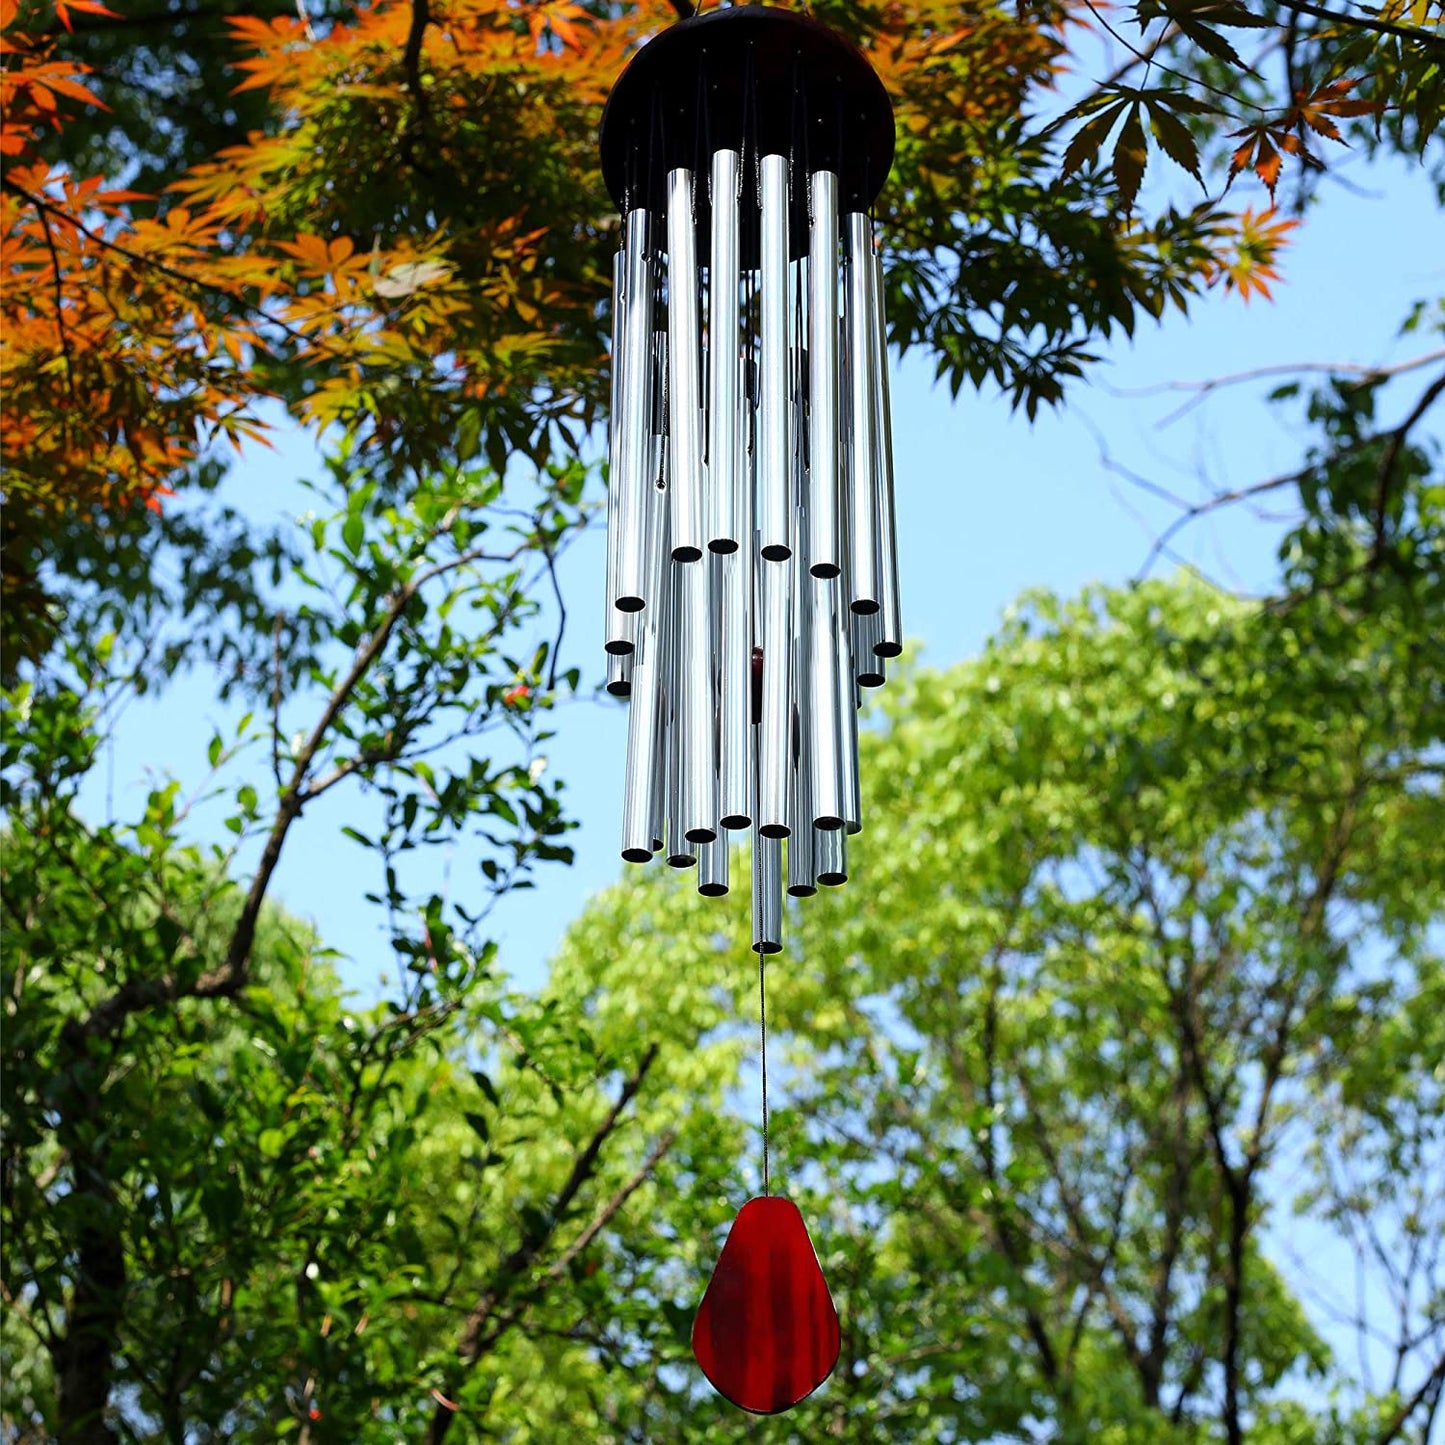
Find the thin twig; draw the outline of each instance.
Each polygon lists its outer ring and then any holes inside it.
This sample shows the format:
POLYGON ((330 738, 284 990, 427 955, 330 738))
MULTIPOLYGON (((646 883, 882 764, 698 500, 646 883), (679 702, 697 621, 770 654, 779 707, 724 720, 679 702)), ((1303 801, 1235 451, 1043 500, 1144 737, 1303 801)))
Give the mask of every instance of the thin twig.
POLYGON ((64 366, 67 394, 75 402, 74 361, 70 339, 64 323, 64 295, 61 277, 62 267, 50 228, 49 219, 45 209, 36 198, 32 198, 32 204, 40 221, 46 245, 50 255, 53 271, 52 280, 56 310, 56 328, 64 366))
POLYGON ((281 649, 284 613, 278 609, 273 628, 273 670, 271 703, 272 719, 272 770, 278 793, 283 786, 280 755, 280 718, 282 683, 282 662, 281 649))
MULTIPOLYGON (((639 1091, 658 1054, 656 1042, 647 1048, 633 1073, 625 1081, 617 1099, 576 1158, 570 1174, 546 1214, 526 1232, 515 1248, 501 1261, 493 1279, 468 1316, 457 1350, 461 1370, 470 1370, 497 1337, 493 1330, 510 1322, 497 1319, 498 1308, 514 1283, 527 1274, 575 1199, 595 1171, 602 1147, 618 1126, 623 1112, 639 1091)), ((460 1383, 459 1374, 448 1381, 448 1399, 439 1398, 426 1435, 429 1445, 442 1445, 458 1413, 454 1402, 460 1383)), ((643 1175, 615 1197, 609 1219, 647 1175, 643 1175)), ((571 1247, 574 1254, 586 1244, 575 1241, 571 1247)), ((579 1239, 590 1237, 591 1224, 579 1239)), ((605 1227, 606 1218, 596 1228, 605 1227)))
POLYGON ((1392 475, 1409 432, 1423 417, 1445 388, 1445 373, 1441 373, 1425 391, 1404 421, 1389 434, 1387 444, 1381 457, 1377 478, 1373 512, 1373 543, 1369 565, 1370 570, 1377 568, 1383 559, 1385 547, 1388 497, 1392 475))
POLYGON ((542 552, 559 614, 558 625, 549 660, 549 669, 546 690, 550 693, 555 690, 559 657, 567 623, 567 611, 556 569, 556 559, 550 545, 545 541, 540 526, 537 534, 539 547, 542 552))
POLYGON ((1411 1397, 1403 1402, 1393 1418, 1377 1438, 1374 1445, 1393 1445, 1416 1410, 1431 1397, 1433 1391, 1437 1399, 1445 1378, 1445 1355, 1443 1353, 1421 1385, 1411 1397))
MULTIPOLYGON (((1136 46, 1110 24, 1095 0, 1084 0, 1087 6, 1106 32, 1140 61, 1156 67, 1163 73, 1171 76, 1187 85, 1196 86, 1236 105, 1241 105, 1262 113, 1268 108, 1248 100, 1236 92, 1221 88, 1160 62, 1152 49, 1147 53, 1136 46)), ((1247 72, 1251 67, 1241 65, 1247 72)))
POLYGON ((1371 366, 1346 363, 1308 362, 1268 365, 1197 381, 1171 381, 1131 388, 1100 387, 1111 395, 1122 398, 1141 398, 1171 392, 1194 393, 1187 402, 1155 424, 1156 429, 1164 429, 1196 407, 1210 394, 1223 388, 1276 377, 1307 373, 1323 373, 1357 378, 1360 386, 1391 378, 1445 359, 1445 347, 1393 365, 1371 366))
POLYGON ((1445 39, 1419 28, 1401 25, 1374 17, 1334 11, 1306 0, 1277 0, 1284 8, 1350 27, 1410 40, 1445 53, 1445 39))
POLYGON ((76 217, 4 176, 0 181, 0 187, 72 227, 94 244, 189 287, 220 297, 262 317, 267 324, 274 325, 292 340, 314 344, 313 339, 261 307, 247 302, 235 292, 223 286, 192 275, 152 256, 136 251, 86 225, 76 217))
POLYGON ((430 581, 457 568, 478 561, 513 562, 533 544, 529 539, 509 554, 491 554, 476 548, 424 569, 394 593, 371 637, 359 648, 347 673, 332 693, 305 743, 296 755, 289 785, 281 794, 273 823, 222 964, 187 983, 174 973, 130 980, 97 1004, 83 1020, 76 1018, 66 1025, 67 1034, 94 1037, 113 1036, 131 1013, 158 1006, 181 996, 204 998, 235 996, 247 983, 250 953, 260 912, 287 836, 308 797, 307 779, 311 766, 337 718, 358 685, 385 648, 396 625, 414 595, 430 581))

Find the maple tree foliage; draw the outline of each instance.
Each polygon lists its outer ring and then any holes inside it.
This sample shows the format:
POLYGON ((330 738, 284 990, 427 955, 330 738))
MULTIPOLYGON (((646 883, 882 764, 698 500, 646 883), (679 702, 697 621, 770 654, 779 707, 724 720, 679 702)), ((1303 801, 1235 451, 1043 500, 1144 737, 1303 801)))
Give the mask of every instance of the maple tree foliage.
MULTIPOLYGON (((338 426, 371 438, 397 478, 483 447, 492 466, 574 450, 605 404, 608 261, 617 223, 598 176, 595 133, 607 89, 635 47, 676 16, 661 0, 621 8, 559 0, 389 0, 355 9, 221 5, 167 18, 139 1, 133 19, 95 0, 59 5, 7 0, 0 14, 4 93, 5 445, 10 522, 4 571, 12 596, 42 602, 33 580, 55 510, 105 508, 178 485, 208 449, 256 435, 258 403, 274 396, 312 427, 338 426), (158 106, 189 76, 186 99, 156 137, 158 106), (228 96, 194 105, 197 75, 228 96), (115 176, 88 175, 82 167, 109 154, 115 176), (200 35, 199 61, 179 48, 200 35)), ((1369 126, 1374 140, 1421 147, 1435 129, 1439 98, 1439 0, 1396 0, 1352 18, 1300 3, 1255 14, 1236 1, 1137 5, 1138 61, 1158 83, 1137 89, 1123 71, 1057 117, 1075 38, 1123 24, 1091 0, 1051 0, 1027 7, 931 0, 826 0, 813 12, 862 44, 896 102, 899 141, 894 171, 880 201, 894 343, 927 348, 951 386, 994 384, 1032 416, 1093 360, 1098 339, 1218 284, 1265 295, 1292 221, 1223 195, 1239 171, 1252 170, 1273 192, 1285 156, 1318 165, 1317 150, 1369 126), (1221 172, 1217 193, 1191 205, 1166 197, 1147 214, 1138 201, 1151 140, 1200 182, 1221 172), (1282 44, 1289 73, 1282 103, 1224 35, 1243 26, 1282 44), (1115 135, 1110 172, 1093 164, 1115 135)))
MULTIPOLYGON (((1390 0, 1329 6, 1306 0, 1274 0, 1255 9, 1240 0, 1139 0, 1122 13, 1090 4, 1099 26, 1132 57, 1063 116, 1058 125, 1082 122, 1072 133, 1062 166, 1065 175, 1100 160, 1112 137, 1110 165, 1124 208, 1133 208, 1151 154, 1164 155, 1208 190, 1205 167, 1222 172, 1222 191, 1248 172, 1267 190, 1272 207, 1288 162, 1307 193, 1309 176, 1327 171, 1332 148, 1388 146, 1424 157, 1445 105, 1445 5, 1439 0, 1390 0), (1239 49, 1251 33, 1257 42, 1248 61, 1239 49)), ((1272 233, 1257 223, 1244 227, 1238 261, 1224 276, 1245 295, 1266 289, 1276 273, 1260 248, 1272 233)))
MULTIPOLYGON (((481 534, 508 528, 501 468, 576 447, 605 404, 608 275, 617 222, 597 172, 596 127, 607 87, 636 45, 674 18, 667 4, 398 0, 363 5, 202 0, 162 16, 156 0, 0 1, 5 489, 6 664, 44 650, 51 575, 61 643, 15 690, 1 735, 16 754, 6 864, 44 909, 25 911, 14 999, 24 1067, 6 1071, 17 1112, 36 1129, 18 1201, 38 1294, 10 1291, 45 1316, 31 1348, 37 1437, 110 1442, 143 1418, 178 1439, 188 1419, 237 1438, 316 1428, 319 1438, 399 1438, 376 1404, 381 1387, 433 1441, 485 1396, 497 1340, 536 1311, 534 1349, 573 1350, 574 1301, 616 1293, 567 1213, 584 1200, 600 1229, 673 1148, 674 1093, 632 1104, 650 1060, 564 1038, 555 1080, 545 1054, 565 1008, 514 1011, 492 995, 484 918, 408 882, 392 860, 478 827, 488 889, 504 892, 532 862, 567 862, 561 799, 531 750, 555 694, 555 644, 525 659, 510 642, 584 513, 585 468, 574 460, 541 474, 546 505, 497 550, 481 534), (134 824, 91 828, 73 803, 114 719, 113 704, 195 645, 187 606, 199 590, 233 635, 210 660, 270 722, 211 739, 212 770, 256 739, 271 758, 235 788, 226 832, 263 850, 253 871, 227 846, 209 859, 179 843, 186 809, 172 783, 154 789, 134 824), (350 781, 384 798, 380 831, 347 835, 382 867, 402 996, 358 1030, 262 919, 280 848, 311 801, 350 781), (247 533, 254 519, 171 506, 166 490, 214 486, 228 448, 259 442, 268 399, 328 436, 333 511, 304 525, 310 547, 247 533), (415 1056, 406 1075, 446 1122, 435 1151, 408 1152, 383 1088, 386 1071, 448 1019, 457 1088, 438 1094, 431 1059, 415 1056), (503 1201, 446 1242, 422 1316, 409 1262, 430 1261, 457 1182, 503 1201), (481 1037, 524 1041, 508 1075, 462 1075, 481 1037), (131 584, 166 568, 183 574, 161 627, 131 584), (499 773, 470 749, 485 728, 516 735, 520 755, 499 773), (203 1029, 218 1093, 196 1084, 193 1028, 203 1029), (243 1077, 231 1072, 232 1035, 276 1038, 277 1054, 243 1045, 243 1077), (562 1092, 617 1065, 622 1092, 562 1092), (397 1232, 393 1211, 415 1189, 422 1229, 397 1232), (510 1074, 541 1107, 517 1109, 510 1074)), ((1139 57, 1086 93, 1076 46, 1129 23, 1090 0, 823 2, 815 13, 864 45, 896 101, 898 162, 880 203, 894 344, 931 353, 948 383, 994 386, 1027 414, 1059 400, 1102 338, 1217 286, 1266 297, 1294 219, 1264 205, 1285 164, 1337 144, 1420 149, 1434 132, 1433 5, 1331 18, 1260 0, 1258 39, 1288 66, 1244 61, 1223 37, 1243 12, 1202 5, 1140 11, 1139 57)), ((1330 441, 1351 464, 1300 473, 1323 521, 1301 544, 1311 588, 1357 582, 1371 604, 1438 528, 1407 439, 1439 381, 1402 425, 1378 433, 1358 402, 1330 441)), ((736 1156, 702 1137, 658 1192, 675 1201, 736 1156)), ((659 990, 649 982, 617 1035, 631 1052, 659 990)), ((550 1355, 520 1355, 528 1381, 571 1381, 550 1355)), ((675 1064, 695 1105, 698 1062, 689 1043, 675 1064)), ((670 1300, 643 1273, 638 1298, 670 1300)))

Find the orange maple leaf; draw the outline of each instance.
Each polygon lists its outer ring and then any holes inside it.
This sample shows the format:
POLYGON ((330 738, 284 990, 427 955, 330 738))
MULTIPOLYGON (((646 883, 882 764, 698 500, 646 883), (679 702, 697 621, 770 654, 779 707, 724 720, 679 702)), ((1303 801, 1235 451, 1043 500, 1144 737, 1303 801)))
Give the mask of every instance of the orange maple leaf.
POLYGON ((1299 219, 1280 219, 1272 206, 1259 214, 1248 208, 1240 217, 1240 230, 1234 256, 1222 267, 1226 289, 1235 289, 1247 303, 1253 293, 1271 301, 1270 284, 1279 280, 1277 261, 1279 253, 1287 243, 1288 233, 1300 225, 1299 219))

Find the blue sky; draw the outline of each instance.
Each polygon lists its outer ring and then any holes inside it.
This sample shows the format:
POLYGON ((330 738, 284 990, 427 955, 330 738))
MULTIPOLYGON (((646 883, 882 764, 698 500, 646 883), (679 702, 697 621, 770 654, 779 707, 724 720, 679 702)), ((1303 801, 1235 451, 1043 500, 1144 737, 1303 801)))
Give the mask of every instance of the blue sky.
MULTIPOLYGON (((1174 510, 1111 472, 1101 453, 1189 499, 1294 469, 1306 434, 1297 413, 1262 401, 1272 382, 1224 388, 1176 420, 1167 421, 1192 395, 1172 385, 1293 362, 1388 363, 1427 349, 1427 339, 1396 334, 1412 303, 1443 289, 1445 240, 1431 185, 1421 170, 1347 164, 1296 233, 1273 303, 1218 293, 1104 348, 1107 360, 1074 390, 1066 409, 1029 422, 995 394, 967 392, 953 402, 921 354, 892 359, 900 554, 906 631, 927 663, 944 666, 974 653, 1021 590, 1043 587, 1070 594, 1093 580, 1121 584, 1137 574, 1174 510)), ((542 872, 536 890, 504 899, 494 917, 504 966, 524 982, 537 981, 564 929, 592 891, 617 879, 625 710, 603 698, 560 709, 548 753, 551 775, 566 779, 577 863, 542 872)), ((341 787, 312 809, 288 842, 272 895, 294 912, 315 920, 325 941, 346 956, 345 978, 368 995, 387 961, 383 922, 360 899, 376 882, 357 873, 363 857, 337 835, 342 824, 359 822, 357 794, 341 787)), ((205 678, 195 677, 155 699, 139 699, 125 712, 87 802, 94 812, 134 817, 154 779, 173 773, 188 790, 202 780, 210 732, 234 716, 215 702, 205 678)), ((1252 591, 1270 586, 1280 524, 1237 505, 1193 523, 1175 542, 1179 554, 1225 585, 1252 591)), ((228 499, 262 522, 292 519, 312 504, 295 479, 320 473, 310 439, 282 428, 274 451, 250 452, 224 483, 228 499)), ((589 688, 603 679, 600 623, 605 539, 599 526, 581 539, 562 562, 561 580, 571 620, 562 660, 580 665, 589 688)), ((1403 412, 1422 383, 1406 376, 1387 395, 1382 420, 1403 412)), ((199 837, 220 837, 223 812, 217 807, 193 815, 199 837)), ((471 871, 457 867, 450 887, 465 888, 471 871)))
MULTIPOLYGON (((1380 167, 1346 163, 1297 233, 1272 303, 1218 293, 1104 348, 1107 360, 1073 391, 1067 408, 1030 423, 992 392, 950 398, 922 356, 891 359, 904 620, 914 655, 941 667, 973 654, 1022 590, 1041 587, 1070 594, 1091 582, 1123 583, 1136 576, 1175 510, 1120 478, 1103 461, 1104 450, 1120 464, 1190 500, 1296 469, 1307 437, 1298 409, 1271 408, 1262 399, 1274 381, 1227 387, 1170 421, 1193 394, 1175 385, 1295 362, 1385 365, 1429 349, 1430 338, 1398 338, 1399 325, 1415 301, 1445 291, 1445 233, 1429 178, 1402 162, 1380 167)), ((522 984, 535 984, 568 924, 593 892, 621 876, 618 847, 626 711, 600 695, 559 710, 548 752, 551 773, 566 780, 577 862, 540 873, 536 890, 504 899, 493 917, 502 964, 522 984)), ((365 827, 364 803, 342 786, 311 808, 288 840, 272 898, 315 922, 323 941, 343 955, 342 976, 363 998, 373 997, 390 960, 384 918, 362 900, 377 883, 370 860, 339 834, 347 823, 365 827)), ((149 788, 169 775, 195 790, 207 775, 206 747, 215 727, 234 727, 235 712, 216 703, 207 677, 192 675, 158 697, 136 699, 123 713, 84 801, 92 816, 137 817, 149 788)), ((1281 520, 1233 506, 1195 522, 1175 541, 1178 554, 1226 586, 1256 592, 1272 585, 1281 520)), ((288 522, 312 504, 296 480, 321 472, 313 444, 303 433, 281 427, 273 451, 255 449, 229 474, 223 495, 260 523, 288 522)), ((561 562, 561 581, 571 620, 562 664, 582 666, 586 692, 601 684, 604 539, 600 526, 582 538, 561 562)), ((1326 1278, 1350 1263, 1320 1231, 1300 1232, 1281 1220, 1296 1246, 1326 1278)), ((1425 380, 1409 375, 1387 390, 1381 421, 1403 417, 1425 380)), ((197 841, 225 840, 222 805, 198 808, 189 819, 197 841)), ((455 850, 446 888, 461 898, 475 872, 463 844, 455 850)), ((223 783, 266 772, 258 752, 252 752, 223 783)))

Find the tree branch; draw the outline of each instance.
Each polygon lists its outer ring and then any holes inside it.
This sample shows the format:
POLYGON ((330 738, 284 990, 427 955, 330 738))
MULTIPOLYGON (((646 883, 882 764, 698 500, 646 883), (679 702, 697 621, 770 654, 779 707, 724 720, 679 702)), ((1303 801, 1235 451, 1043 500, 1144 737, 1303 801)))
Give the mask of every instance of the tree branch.
POLYGON ((994 1143, 994 1132, 998 1110, 996 1087, 997 1063, 998 992, 1001 985, 999 962, 1008 941, 1006 936, 993 949, 981 1049, 985 1066, 984 1093, 989 1116, 987 1125, 978 1134, 978 1147, 985 1174, 990 1184, 989 1209, 999 1249, 1012 1268, 1019 1282, 1020 1301, 1027 1331, 1039 1355, 1041 1374, 1050 1388, 1065 1393, 1069 1384, 1063 1376, 1057 1353, 1042 1315, 1029 1297, 1030 1283, 1023 1268, 1025 1263, 1017 1232, 1009 1218, 994 1143))
POLYGON ((416 153, 416 143, 430 121, 430 107, 425 92, 420 69, 425 32, 431 20, 428 0, 412 0, 412 16, 403 55, 403 70, 406 88, 413 104, 402 135, 402 149, 406 161, 422 174, 431 174, 433 170, 429 163, 418 160, 416 153))
POLYGON ((1375 1440, 1374 1445, 1393 1445, 1417 1409, 1431 1398, 1432 1394, 1438 1399, 1441 1388, 1445 1383, 1445 1354, 1442 1354, 1424 1381, 1411 1397, 1402 1403, 1392 1420, 1375 1440))
POLYGON ((1171 1159, 1164 1203, 1165 1227, 1163 1244, 1160 1251, 1152 1299, 1146 1359, 1145 1395, 1147 1403, 1158 1407, 1168 1341, 1174 1272, 1182 1246, 1188 1179, 1197 1157, 1197 1147, 1190 1142, 1188 1099, 1189 1073, 1181 1051, 1175 1076, 1173 1103, 1175 1112, 1171 1159))
POLYGON ((73 1019, 65 1027, 71 1040, 113 1036, 132 1013, 162 1005, 182 996, 200 998, 231 997, 245 987, 256 925, 287 836, 307 799, 307 775, 334 722, 364 676, 380 656, 409 602, 425 584, 459 567, 479 561, 512 562, 530 547, 531 542, 523 542, 509 554, 490 554, 481 549, 470 550, 420 571, 393 595, 373 633, 358 650, 347 673, 333 691, 313 729, 295 759, 289 783, 279 799, 277 811, 222 964, 187 983, 174 973, 129 981, 96 1005, 84 1020, 73 1019))
POLYGON ((193 289, 219 297, 274 326, 291 339, 315 347, 315 340, 259 306, 248 302, 227 287, 199 278, 156 258, 134 250, 86 225, 73 214, 4 177, 0 179, 0 188, 29 203, 40 212, 52 216, 70 226, 97 246, 193 289))
POLYGON ((675 1128, 664 1132, 637 1170, 611 1198, 600 1208, 586 1227, 558 1258, 548 1271, 548 1278, 556 1280, 578 1255, 589 1246, 620 1210, 633 1193, 644 1183, 661 1160, 671 1148, 677 1137, 675 1128))
POLYGON ((1445 40, 1434 34, 1416 27, 1404 26, 1373 17, 1332 10, 1307 0, 1278 0, 1283 8, 1353 28, 1410 40, 1445 53, 1445 40))
POLYGON ((1387 445, 1381 459, 1377 476, 1373 513, 1373 527, 1374 539, 1369 566, 1372 570, 1382 562, 1385 548, 1388 496, 1393 473, 1410 431, 1423 417, 1445 388, 1445 373, 1441 373, 1426 390, 1402 424, 1388 435, 1387 445))
POLYGON ((1273 364, 1195 381, 1167 381, 1140 387, 1107 388, 1109 394, 1127 398, 1142 398, 1170 392, 1192 392, 1189 400, 1155 424, 1155 429, 1164 429, 1198 406, 1211 394, 1217 390, 1276 377, 1321 373, 1333 376, 1352 376, 1361 385, 1367 385, 1407 373, 1445 358, 1445 349, 1439 349, 1392 365, 1370 366, 1337 362, 1306 362, 1273 364))
POLYGON ((1025 1071, 1021 1066, 1017 1071, 1018 1083, 1037 1144, 1059 1197, 1074 1245, 1072 1252, 1085 1268, 1088 1288, 1102 1297, 1120 1344, 1130 1364, 1143 1382, 1145 1375, 1145 1358, 1139 1347, 1132 1318, 1108 1281, 1108 1273, 1116 1247, 1132 1171, 1126 1160, 1111 1227, 1112 1239, 1104 1253, 1096 1253, 1091 1229, 1081 1200, 1070 1184, 1060 1155, 1053 1143, 1053 1133, 1038 1107, 1025 1071))
MULTIPOLYGON (((462 1372, 471 1368, 497 1336, 487 1329, 509 1288, 526 1273, 555 1233, 556 1227, 595 1170, 602 1147, 618 1126, 623 1113, 640 1089, 659 1051, 655 1042, 648 1047, 632 1074, 626 1080, 614 1104, 576 1158, 570 1173, 545 1217, 540 1218, 501 1262, 491 1285, 483 1293, 468 1316, 457 1350, 460 1369, 448 1384, 446 1401, 438 1397, 427 1435, 428 1445, 442 1445, 457 1412, 454 1403, 462 1372)), ((574 1255, 610 1220, 611 1214, 587 1227, 570 1248, 574 1255)), ((646 1176, 642 1175, 618 1194, 613 1214, 646 1176)))

